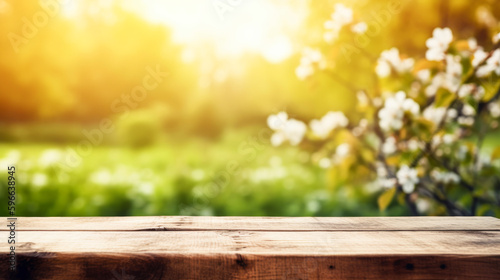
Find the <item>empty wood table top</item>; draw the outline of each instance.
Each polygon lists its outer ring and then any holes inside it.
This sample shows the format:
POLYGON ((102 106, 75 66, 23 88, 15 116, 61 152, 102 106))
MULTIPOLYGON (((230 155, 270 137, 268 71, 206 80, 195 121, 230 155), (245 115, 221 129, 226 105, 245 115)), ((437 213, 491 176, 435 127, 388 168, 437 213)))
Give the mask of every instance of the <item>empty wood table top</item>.
POLYGON ((205 217, 159 216, 155 217, 78 217, 64 218, 18 217, 15 224, 16 243, 15 247, 16 271, 9 272, 9 255, 12 244, 7 243, 11 230, 4 225, 0 230, 4 241, 0 242, 0 279, 108 279, 350 279, 500 279, 500 220, 492 217, 384 217, 362 218, 323 218, 301 217, 294 218, 262 217, 205 217))

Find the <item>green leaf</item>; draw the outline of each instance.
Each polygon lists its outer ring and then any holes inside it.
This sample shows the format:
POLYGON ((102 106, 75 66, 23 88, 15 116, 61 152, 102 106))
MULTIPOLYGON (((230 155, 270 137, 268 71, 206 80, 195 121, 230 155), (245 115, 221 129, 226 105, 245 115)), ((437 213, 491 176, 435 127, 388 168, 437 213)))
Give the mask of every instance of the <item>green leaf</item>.
POLYGON ((378 199, 378 205, 380 210, 383 211, 387 208, 393 199, 393 198, 396 193, 396 188, 394 187, 390 189, 381 194, 378 199))
POLYGON ((479 216, 483 216, 487 211, 491 209, 491 206, 486 204, 485 205, 481 205, 477 210, 476 215, 479 216))
POLYGON ((453 93, 449 91, 444 89, 440 89, 436 94, 435 106, 438 107, 445 107, 449 106, 454 99, 454 95, 453 93))

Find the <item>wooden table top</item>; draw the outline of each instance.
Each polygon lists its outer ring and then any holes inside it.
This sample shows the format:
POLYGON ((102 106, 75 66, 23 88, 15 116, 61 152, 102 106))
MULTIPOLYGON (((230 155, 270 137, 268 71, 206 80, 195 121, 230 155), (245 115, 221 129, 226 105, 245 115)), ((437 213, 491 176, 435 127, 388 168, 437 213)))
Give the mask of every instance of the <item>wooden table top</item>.
POLYGON ((275 217, 206 217, 159 216, 155 217, 78 217, 64 218, 18 217, 16 221, 16 271, 10 274, 8 259, 11 245, 6 242, 11 230, 5 226, 1 227, 0 255, 0 279, 8 279, 9 275, 14 275, 19 279, 247 279, 471 279, 500 279, 500 220, 492 217, 401 217, 327 218, 299 217, 295 218, 275 217))

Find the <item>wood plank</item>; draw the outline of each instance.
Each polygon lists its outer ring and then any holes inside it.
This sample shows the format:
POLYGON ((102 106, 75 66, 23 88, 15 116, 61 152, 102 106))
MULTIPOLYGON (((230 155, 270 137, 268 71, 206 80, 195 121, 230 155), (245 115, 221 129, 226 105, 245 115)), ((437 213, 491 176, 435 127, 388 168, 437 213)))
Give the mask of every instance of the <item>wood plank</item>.
MULTIPOLYGON (((17 231, 41 231, 45 230, 60 231, 182 231, 211 230, 238 230, 261 231, 417 231, 421 230, 430 231, 448 231, 467 230, 500 231, 500 220, 492 217, 365 217, 361 218, 339 217, 203 217, 170 216, 141 217, 19 217, 17 221, 17 231)), ((0 231, 8 231, 6 227, 1 227, 0 231)))
MULTIPOLYGON (((108 253, 179 254, 183 253, 196 254, 220 254, 249 253, 265 255, 307 255, 311 256, 332 255, 411 255, 428 254, 435 255, 439 254, 488 255, 500 255, 500 231, 429 231, 415 232, 411 231, 361 232, 294 232, 232 231, 186 231, 118 232, 71 232, 29 231, 19 233, 16 249, 18 253, 46 252, 53 253, 108 253)), ((8 252, 8 242, 0 242, 0 254, 8 252)), ((3 240, 7 240, 7 232, 1 234, 3 240)))
MULTIPOLYGON (((500 273, 500 231, 393 231, 371 232, 367 231, 353 232, 307 232, 217 231, 142 231, 138 232, 46 231, 20 231, 17 246, 19 279, 113 279, 115 273, 125 273, 136 279, 304 279, 344 279, 348 278, 365 279, 431 279, 441 278, 464 279, 495 279, 500 273)), ((0 279, 7 279, 7 258, 8 246, 3 241, 0 245, 0 279)), ((7 232, 0 234, 6 240, 7 232)))
POLYGON ((429 255, 407 256, 325 256, 319 257, 274 255, 270 256, 254 255, 212 255, 188 256, 184 254, 172 255, 137 254, 128 255, 114 254, 54 254, 32 253, 19 256, 20 266, 15 274, 8 274, 4 255, 0 257, 0 279, 17 279, 44 280, 48 279, 59 280, 73 279, 112 280, 209 279, 371 279, 469 279, 497 280, 500 273, 500 257, 470 256, 435 256, 429 255))
MULTIPOLYGON (((230 279, 473 279, 497 279, 500 274, 500 220, 489 217, 411 217, 344 218, 212 217, 177 217, 92 217, 70 218, 18 218, 16 226, 16 249, 18 265, 16 274, 9 274, 8 260, 9 244, 0 241, 0 279, 230 279)), ((9 232, 2 228, 0 238, 6 240, 9 232)))

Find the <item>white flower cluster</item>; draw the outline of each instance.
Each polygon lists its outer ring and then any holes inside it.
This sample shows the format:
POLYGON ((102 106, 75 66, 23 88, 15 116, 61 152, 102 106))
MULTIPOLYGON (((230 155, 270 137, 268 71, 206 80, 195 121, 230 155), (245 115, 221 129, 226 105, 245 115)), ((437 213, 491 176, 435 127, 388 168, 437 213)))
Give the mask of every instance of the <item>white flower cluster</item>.
POLYGON ((363 34, 367 31, 368 27, 368 25, 364 22, 359 22, 351 27, 351 31, 357 34, 363 34))
POLYGON ((500 104, 497 102, 493 102, 488 105, 488 110, 489 110, 492 117, 495 118, 499 118, 500 116, 500 104))
MULTIPOLYGON (((331 19, 325 22, 324 26, 327 31, 324 34, 324 38, 326 42, 331 42, 337 38, 342 27, 349 24, 353 22, 353 10, 347 7, 340 3, 336 3, 334 7, 334 11, 331 15, 331 19)), ((361 31, 362 27, 359 27, 357 29, 361 31)))
POLYGON ((326 67, 326 62, 323 58, 322 54, 319 50, 310 48, 305 48, 302 54, 302 57, 300 61, 300 65, 297 67, 295 72, 297 77, 301 80, 305 79, 313 74, 316 66, 322 69, 326 67))
POLYGON ((460 182, 460 178, 456 173, 452 172, 440 171, 436 169, 434 169, 431 173, 432 178, 437 182, 439 183, 448 184, 455 183, 455 184, 460 182))
MULTIPOLYGON (((500 49, 496 49, 492 54, 486 61, 486 64, 478 68, 477 72, 476 73, 477 77, 481 77, 480 78, 489 76, 493 71, 497 74, 495 75, 500 75, 500 49)), ((485 54, 478 54, 480 59, 483 55, 485 54)), ((476 63, 480 63, 478 62, 476 61, 476 63)))
POLYGON ((419 181, 417 170, 406 165, 402 165, 404 166, 401 166, 396 175, 397 178, 399 183, 402 187, 402 190, 406 193, 411 193, 415 190, 415 185, 419 183, 420 179, 419 181))
POLYGON ((339 127, 346 127, 349 122, 345 115, 341 112, 332 112, 330 111, 324 116, 319 120, 315 119, 310 122, 310 127, 313 133, 320 138, 324 139, 335 129, 339 127))
POLYGON ((441 61, 445 59, 445 55, 448 49, 450 44, 453 40, 453 36, 452 31, 448 28, 435 28, 433 31, 433 37, 428 39, 426 42, 428 49, 426 53, 426 59, 430 61, 441 61))
POLYGON ((396 152, 397 151, 397 147, 396 145, 397 143, 395 138, 391 136, 392 137, 388 137, 382 145, 382 152, 386 155, 390 155, 396 152))
POLYGON ((399 73, 402 73, 411 71, 414 65, 414 59, 411 58, 401 59, 399 51, 396 47, 382 52, 379 59, 378 59, 375 71, 378 76, 382 78, 388 77, 390 74, 392 69, 399 73))
POLYGON ((382 162, 378 161, 375 164, 377 176, 376 185, 377 185, 383 188, 391 188, 395 186, 396 186, 397 182, 396 178, 388 178, 388 174, 386 168, 382 162))
POLYGON ((318 163, 320 167, 325 169, 329 168, 334 164, 338 164, 342 162, 348 155, 350 153, 351 149, 350 145, 346 143, 345 143, 338 145, 335 151, 335 154, 330 158, 325 157, 325 158, 320 159, 318 163))
POLYGON ((456 136, 452 134, 443 134, 445 135, 437 134, 439 135, 434 135, 431 142, 432 147, 435 148, 442 144, 449 145, 453 143, 453 142, 457 140, 456 136))
POLYGON ((447 55, 445 56, 446 62, 446 71, 438 73, 432 80, 430 85, 425 89, 426 96, 430 97, 435 95, 440 88, 446 89, 453 93, 455 93, 460 87, 463 69, 463 68, 460 62, 460 56, 447 55))
POLYGON ((344 143, 337 146, 336 151, 334 157, 334 161, 338 163, 339 162, 343 160, 349 153, 351 149, 350 145, 346 143, 344 143))
POLYGON ((458 96, 461 98, 465 98, 469 96, 473 96, 473 98, 477 101, 481 100, 484 97, 485 91, 484 87, 481 86, 473 83, 468 83, 470 84, 463 84, 460 88, 458 92, 458 96))
POLYGON ((500 41, 500 33, 499 33, 495 35, 494 35, 492 39, 492 40, 494 44, 498 44, 500 41))
POLYGON ((291 145, 298 145, 302 140, 305 134, 307 129, 306 125, 302 122, 294 119, 288 119, 288 116, 286 112, 281 112, 277 114, 269 116, 267 120, 268 125, 274 132, 271 138, 271 144, 274 146, 278 146, 285 142, 285 141, 289 141, 291 145))
POLYGON ((474 53, 473 55, 472 66, 476 68, 477 67, 488 57, 488 53, 485 52, 482 48, 478 48, 474 53))
POLYGON ((458 119, 459 124, 466 126, 471 126, 473 125, 475 120, 476 110, 475 108, 468 104, 465 104, 462 110, 462 117, 461 115, 458 119))
POLYGON ((439 125, 443 120, 446 114, 447 119, 456 117, 458 113, 455 109, 449 109, 447 114, 447 108, 443 107, 439 107, 429 106, 424 110, 422 114, 424 118, 430 121, 435 125, 439 125))
POLYGON ((380 120, 379 126, 386 131, 394 130, 398 130, 402 128, 403 124, 403 120, 405 113, 409 113, 410 115, 415 116, 419 114, 420 110, 420 105, 410 98, 406 98, 406 93, 402 91, 398 91, 394 97, 390 97, 385 100, 384 107, 379 111, 378 115, 380 120))

